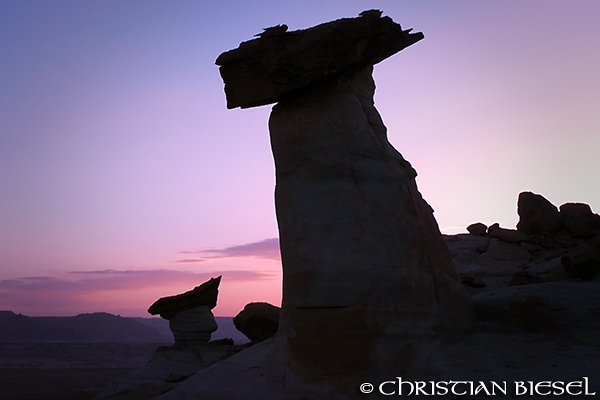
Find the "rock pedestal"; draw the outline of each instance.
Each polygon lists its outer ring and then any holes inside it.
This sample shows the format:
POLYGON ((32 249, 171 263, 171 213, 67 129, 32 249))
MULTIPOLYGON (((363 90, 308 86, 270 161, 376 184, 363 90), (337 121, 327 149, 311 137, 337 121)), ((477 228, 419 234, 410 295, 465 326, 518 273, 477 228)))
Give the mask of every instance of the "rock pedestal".
POLYGON ((456 281, 454 267, 430 208, 417 191, 414 168, 388 143, 385 126, 373 104, 374 84, 369 66, 351 77, 332 80, 302 95, 275 105, 269 125, 276 168, 276 204, 283 268, 283 299, 279 333, 280 345, 290 368, 306 374, 347 375, 350 371, 383 370, 391 368, 398 374, 410 371, 439 339, 455 340, 463 333, 470 310, 469 304, 456 281))
POLYGON ((176 342, 206 342, 210 341, 212 332, 216 331, 218 327, 213 314, 208 306, 201 306, 178 312, 169 320, 169 326, 176 342))

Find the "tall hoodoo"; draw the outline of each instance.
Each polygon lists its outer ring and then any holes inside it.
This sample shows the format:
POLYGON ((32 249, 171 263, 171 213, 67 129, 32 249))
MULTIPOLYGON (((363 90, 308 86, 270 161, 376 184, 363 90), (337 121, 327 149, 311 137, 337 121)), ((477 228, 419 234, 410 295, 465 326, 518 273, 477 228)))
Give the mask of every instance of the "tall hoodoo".
POLYGON ((455 269, 430 207, 417 191, 415 170, 387 140, 387 131, 373 101, 375 86, 372 76, 373 65, 422 39, 423 35, 405 30, 376 10, 368 10, 358 17, 338 20, 304 30, 288 32, 284 29, 277 29, 221 55, 217 60, 224 81, 228 107, 250 107, 277 102, 271 113, 269 127, 276 170, 275 199, 283 268, 283 297, 278 340, 278 348, 286 368, 302 377, 327 376, 339 381, 357 374, 385 376, 381 372, 399 374, 420 368, 418 363, 439 340, 454 340, 462 334, 470 319, 471 307, 458 282, 455 269))

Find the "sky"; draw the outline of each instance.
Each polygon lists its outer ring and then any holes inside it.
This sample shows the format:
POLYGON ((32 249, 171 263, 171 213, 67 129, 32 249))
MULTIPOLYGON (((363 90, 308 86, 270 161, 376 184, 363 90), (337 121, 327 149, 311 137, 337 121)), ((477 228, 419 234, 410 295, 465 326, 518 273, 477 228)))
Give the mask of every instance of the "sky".
POLYGON ((516 200, 522 190, 541 194, 557 206, 566 202, 583 202, 600 212, 600 168, 596 167, 600 148, 600 23, 600 2, 594 0, 384 1, 349 0, 243 1, 72 1, 0 0, 0 308, 28 315, 66 315, 102 311, 127 316, 149 316, 145 310, 158 298, 187 291, 214 276, 223 275, 215 316, 233 316, 251 301, 281 302, 281 274, 273 196, 275 178, 267 124, 271 106, 228 110, 215 58, 268 27, 285 23, 293 31, 343 17, 353 17, 365 9, 380 9, 406 29, 423 32, 426 38, 375 66, 375 103, 388 129, 389 140, 418 171, 417 185, 432 208, 443 233, 460 233, 474 221, 514 228, 517 221, 516 200))

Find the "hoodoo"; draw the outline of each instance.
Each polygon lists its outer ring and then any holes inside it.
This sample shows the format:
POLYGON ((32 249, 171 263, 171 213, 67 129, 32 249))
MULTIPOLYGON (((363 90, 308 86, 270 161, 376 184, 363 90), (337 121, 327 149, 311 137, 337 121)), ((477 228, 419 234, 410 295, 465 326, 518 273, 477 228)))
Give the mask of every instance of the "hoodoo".
POLYGON ((269 127, 276 170, 275 200, 283 268, 283 297, 277 344, 283 364, 291 375, 310 380, 325 377, 339 383, 348 383, 358 376, 381 376, 385 373, 403 374, 418 370, 429 352, 439 340, 455 340, 462 335, 471 318, 471 305, 457 281, 457 274, 430 207, 417 190, 415 170, 388 141, 386 128, 374 104, 373 65, 422 39, 424 34, 409 32, 374 9, 356 18, 341 19, 304 30, 288 32, 281 29, 276 33, 246 42, 216 59, 225 85, 228 107, 250 107, 277 102, 271 113, 269 127))

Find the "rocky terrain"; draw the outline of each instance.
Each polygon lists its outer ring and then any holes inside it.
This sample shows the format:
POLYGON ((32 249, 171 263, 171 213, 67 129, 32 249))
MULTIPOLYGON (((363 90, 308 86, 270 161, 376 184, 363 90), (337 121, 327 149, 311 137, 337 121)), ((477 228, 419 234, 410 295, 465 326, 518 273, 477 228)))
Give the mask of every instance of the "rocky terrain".
POLYGON ((450 376, 489 381, 494 380, 523 381, 573 381, 588 376, 594 390, 600 395, 600 366, 595 362, 600 356, 600 235, 600 219, 587 204, 569 203, 556 207, 540 195, 527 192, 519 194, 517 205, 519 221, 516 229, 500 228, 495 224, 486 229, 479 224, 469 225, 470 234, 450 235, 445 238, 465 287, 474 301, 476 312, 476 323, 462 340, 450 346, 446 346, 431 359, 432 376, 450 376))
POLYGON ((461 393, 451 392, 455 397, 479 398, 489 394, 483 381, 513 382, 502 394, 509 399, 519 395, 517 382, 532 380, 529 398, 547 395, 579 395, 564 389, 566 380, 585 387, 585 395, 594 393, 600 371, 593 361, 600 355, 597 334, 598 322, 599 218, 586 204, 565 204, 558 208, 539 195, 528 192, 520 193, 517 208, 520 219, 516 230, 476 223, 467 228, 470 234, 442 237, 431 209, 416 188, 416 171, 387 140, 387 130, 373 102, 375 86, 372 76, 373 65, 424 38, 423 34, 406 31, 378 10, 366 10, 356 18, 348 18, 289 33, 285 24, 268 28, 256 38, 220 55, 217 60, 224 83, 228 109, 276 103, 270 115, 269 129, 276 170, 275 200, 283 273, 283 298, 276 335, 235 352, 189 375, 162 394, 144 397, 163 400, 189 398, 234 399, 321 399, 380 398, 400 394, 402 385, 394 386, 395 379, 428 382, 465 380, 485 386, 461 393), (544 385, 556 391, 544 392, 544 385))

